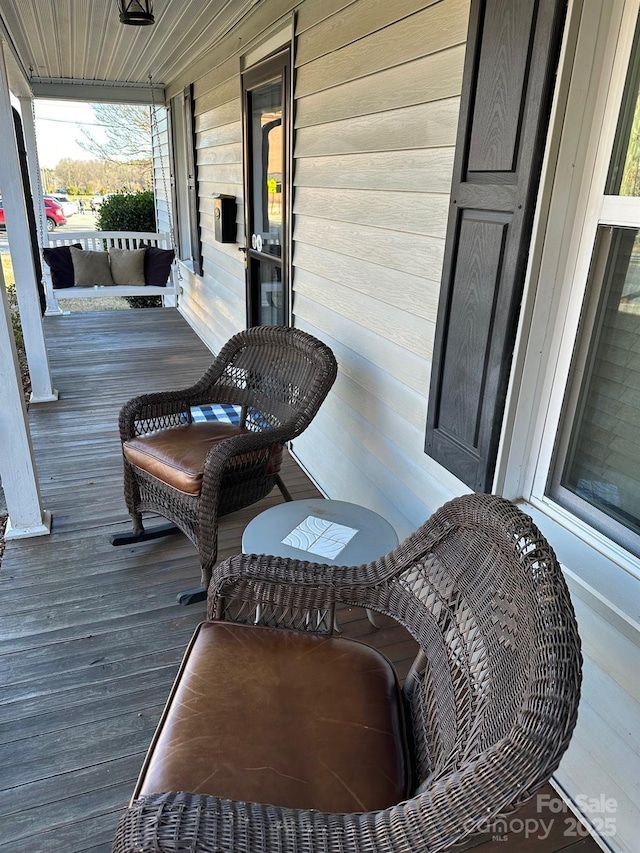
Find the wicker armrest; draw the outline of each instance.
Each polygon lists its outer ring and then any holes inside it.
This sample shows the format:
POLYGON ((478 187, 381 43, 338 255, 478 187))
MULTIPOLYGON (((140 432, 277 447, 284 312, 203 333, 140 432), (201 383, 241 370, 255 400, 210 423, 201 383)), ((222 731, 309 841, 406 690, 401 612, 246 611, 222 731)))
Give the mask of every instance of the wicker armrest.
POLYGON ((388 558, 359 566, 336 566, 272 555, 241 554, 230 558, 215 566, 208 592, 208 618, 228 618, 231 610, 234 621, 258 622, 273 625, 280 624, 309 630, 331 628, 331 619, 309 618, 309 614, 325 614, 341 602, 367 607, 379 598, 379 592, 386 587, 385 580, 393 572, 388 558), (370 594, 375 588, 376 594, 370 594))
POLYGON ((206 500, 206 493, 211 490, 217 488, 221 477, 225 471, 234 466, 241 464, 243 458, 262 450, 266 451, 271 447, 278 444, 284 444, 291 437, 291 432, 285 428, 281 427, 275 429, 267 429, 256 432, 246 432, 242 434, 230 436, 217 444, 209 451, 205 464, 203 476, 202 497, 206 500))
POLYGON ((174 426, 184 422, 184 417, 189 411, 191 405, 187 390, 168 392, 160 392, 153 394, 146 394, 130 400, 122 406, 119 415, 119 428, 121 440, 125 441, 135 436, 158 429, 174 426))
POLYGON ((365 849, 378 850, 382 853, 411 853, 416 850, 427 850, 419 827, 411 832, 399 818, 399 809, 375 813, 379 821, 366 820, 371 814, 336 814, 281 808, 269 805, 225 800, 215 797, 184 792, 162 792, 138 798, 120 819, 112 853, 173 853, 178 850, 209 851, 220 850, 253 853, 268 850, 274 853, 294 853, 302 848, 300 839, 304 839, 304 849, 308 851, 324 850, 329 852, 356 853, 365 849), (395 816, 396 832, 390 827, 390 816, 395 816))
POLYGON ((234 402, 228 399, 229 391, 227 387, 218 391, 216 384, 224 368, 214 362, 202 377, 191 386, 181 389, 144 394, 131 399, 122 406, 119 417, 119 424, 121 440, 125 441, 136 436, 159 429, 180 425, 190 416, 190 407, 218 402, 234 402))
POLYGON ((392 592, 392 579, 404 571, 417 560, 423 560, 429 553, 434 541, 440 534, 439 527, 432 531, 427 523, 394 550, 377 560, 357 566, 339 566, 283 557, 263 555, 238 555, 222 562, 214 568, 209 590, 209 618, 215 618, 220 609, 220 598, 235 598, 256 603, 258 598, 264 603, 271 602, 300 608, 330 606, 340 603, 374 609, 383 613, 394 614, 394 608, 390 605, 389 596, 392 592))
POLYGON ((195 406, 220 402, 240 405, 240 401, 230 400, 228 388, 222 393, 218 392, 215 386, 204 385, 202 380, 192 386, 184 389, 144 394, 130 400, 121 407, 119 418, 120 435, 123 441, 154 430, 180 425, 190 418, 190 408, 195 406))

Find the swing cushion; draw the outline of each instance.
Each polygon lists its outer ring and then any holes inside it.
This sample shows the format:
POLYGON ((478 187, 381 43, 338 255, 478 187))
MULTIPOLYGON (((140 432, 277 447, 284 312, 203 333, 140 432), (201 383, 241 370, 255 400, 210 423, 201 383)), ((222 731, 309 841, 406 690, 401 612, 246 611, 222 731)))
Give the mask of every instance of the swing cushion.
POLYGON ((157 247, 147 246, 144 261, 144 277, 146 285, 159 286, 165 286, 169 278, 172 263, 174 262, 175 253, 173 249, 162 249, 157 247))
MULTIPOLYGON (((54 289, 73 287, 75 283, 74 268, 70 251, 71 246, 62 246, 58 247, 49 247, 43 248, 43 256, 45 261, 50 268, 51 274, 52 285, 54 289)), ((80 243, 72 244, 73 248, 80 249, 84 248, 80 243)))
POLYGON ((108 248, 110 268, 113 280, 116 285, 145 285, 144 264, 146 249, 123 249, 111 246, 108 248))
POLYGON ((114 286, 109 264, 109 256, 107 252, 97 251, 86 251, 72 247, 70 251, 74 269, 75 287, 114 286))

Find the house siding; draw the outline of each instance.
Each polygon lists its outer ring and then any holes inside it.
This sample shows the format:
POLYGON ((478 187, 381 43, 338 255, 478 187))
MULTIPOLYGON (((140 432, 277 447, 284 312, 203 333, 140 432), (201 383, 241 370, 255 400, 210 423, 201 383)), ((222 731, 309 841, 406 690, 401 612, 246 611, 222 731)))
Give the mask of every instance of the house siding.
POLYGON ((640 672, 637 664, 640 653, 640 639, 637 630, 620 620, 607 608, 598 607, 575 581, 570 586, 583 645, 583 688, 578 721, 572 741, 556 775, 558 783, 575 797, 581 795, 592 800, 585 814, 595 830, 601 833, 616 851, 634 853, 638 848, 640 785, 640 672))
POLYGON ((182 304, 184 313, 205 341, 216 351, 232 335, 246 325, 245 287, 243 261, 237 245, 217 243, 214 238, 214 195, 218 193, 233 195, 238 200, 237 211, 238 240, 242 243, 244 210, 242 202, 243 192, 241 103, 238 67, 229 79, 221 79, 230 68, 225 64, 218 73, 211 73, 195 83, 194 91, 195 105, 196 143, 201 233, 204 263, 203 277, 188 276, 187 295, 182 304))
MULTIPOLYGON (((570 744, 554 777, 562 790, 576 803, 585 821, 600 838, 601 843, 616 853, 636 853, 640 828, 640 669, 637 664, 640 653, 640 595, 637 578, 619 567, 614 571, 608 558, 585 541, 579 539, 570 526, 529 505, 524 507, 552 544, 565 571, 575 611, 582 644, 583 678, 577 723, 570 744)), ((578 839, 570 834, 574 827, 569 821, 567 825, 567 844, 578 839)), ((567 820, 571 814, 560 815, 558 819, 567 820)))
POLYGON ((324 491, 332 497, 360 502, 383 514, 402 536, 424 521, 432 509, 458 489, 458 484, 423 454, 427 394, 441 274, 469 6, 467 1, 387 4, 372 1, 349 6, 297 34, 296 54, 293 232, 293 309, 295 324, 327 340, 335 352, 340 368, 335 388, 316 419, 314 432, 305 434, 294 442, 294 451, 324 491))

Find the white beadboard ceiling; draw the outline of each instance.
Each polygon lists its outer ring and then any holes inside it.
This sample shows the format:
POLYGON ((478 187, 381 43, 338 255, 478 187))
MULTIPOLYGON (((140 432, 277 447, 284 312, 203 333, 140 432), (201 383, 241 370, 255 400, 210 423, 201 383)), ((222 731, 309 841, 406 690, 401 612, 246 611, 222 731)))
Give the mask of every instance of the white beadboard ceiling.
POLYGON ((13 67, 13 79, 21 70, 41 97, 49 86, 58 98, 61 85, 68 89, 69 96, 87 100, 86 86, 95 87, 96 91, 114 86, 133 90, 139 85, 148 86, 150 73, 155 85, 164 85, 179 76, 194 59, 213 47, 260 0, 154 0, 155 25, 149 26, 128 26, 120 23, 116 0, 0 0, 0 35, 6 40, 5 53, 13 67))

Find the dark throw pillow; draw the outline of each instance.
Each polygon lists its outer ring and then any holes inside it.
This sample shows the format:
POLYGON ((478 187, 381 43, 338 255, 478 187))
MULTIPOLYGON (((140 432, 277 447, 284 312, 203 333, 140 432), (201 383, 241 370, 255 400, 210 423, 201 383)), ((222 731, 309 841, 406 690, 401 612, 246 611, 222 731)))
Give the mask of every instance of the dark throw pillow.
MULTIPOLYGON (((45 261, 50 268, 52 280, 52 285, 54 289, 73 287, 75 283, 73 263, 71 257, 70 246, 63 246, 59 247, 51 247, 43 248, 43 256, 45 261)), ((72 244, 74 248, 82 249, 82 244, 72 244)))
POLYGON ((169 277, 172 263, 176 254, 173 249, 163 249, 151 246, 147 246, 144 262, 144 275, 146 285, 159 286, 165 286, 169 277))

